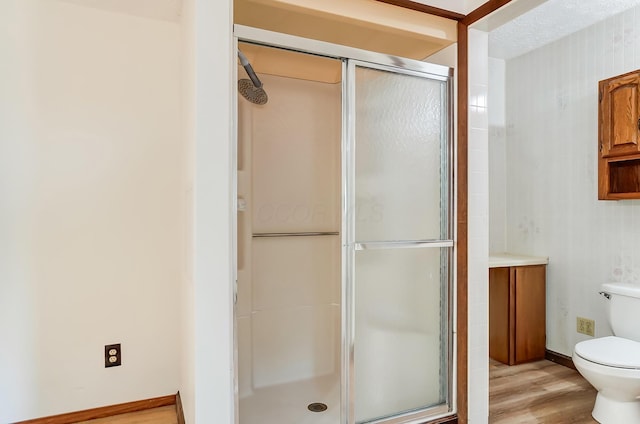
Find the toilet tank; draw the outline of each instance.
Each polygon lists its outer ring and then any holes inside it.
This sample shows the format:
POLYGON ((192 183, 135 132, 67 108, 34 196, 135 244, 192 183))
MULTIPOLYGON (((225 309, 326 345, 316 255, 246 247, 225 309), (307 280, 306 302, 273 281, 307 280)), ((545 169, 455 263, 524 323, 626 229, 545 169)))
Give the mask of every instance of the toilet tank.
POLYGON ((614 283, 602 284, 602 293, 609 295, 608 310, 609 321, 614 335, 624 338, 636 341, 640 341, 640 305, 640 286, 628 284, 614 283))

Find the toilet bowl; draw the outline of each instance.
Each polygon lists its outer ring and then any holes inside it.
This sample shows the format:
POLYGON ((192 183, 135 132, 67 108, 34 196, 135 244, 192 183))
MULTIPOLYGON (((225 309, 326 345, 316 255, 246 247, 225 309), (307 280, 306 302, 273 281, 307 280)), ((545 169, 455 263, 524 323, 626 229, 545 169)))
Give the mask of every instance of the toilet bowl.
POLYGON ((640 286, 619 283, 603 284, 601 293, 607 300, 607 317, 614 335, 580 342, 575 345, 573 359, 576 368, 583 376, 598 392, 592 415, 595 420, 602 424, 640 423, 640 324, 640 286))
POLYGON ((576 345, 573 354, 573 361, 577 369, 583 376, 598 392, 592 415, 595 420, 603 424, 640 423, 640 343, 619 337, 610 336, 581 342, 576 345))

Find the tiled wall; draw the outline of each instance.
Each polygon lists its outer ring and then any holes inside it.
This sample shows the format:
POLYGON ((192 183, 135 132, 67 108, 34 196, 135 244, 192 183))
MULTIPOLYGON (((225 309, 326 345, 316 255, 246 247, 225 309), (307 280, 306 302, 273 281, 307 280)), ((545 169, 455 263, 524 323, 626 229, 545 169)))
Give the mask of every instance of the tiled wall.
POLYGON ((489 58, 489 94, 488 98, 489 116, 489 208, 489 251, 498 253, 506 251, 506 159, 505 87, 505 60, 489 58))
POLYGON ((469 400, 469 423, 486 423, 488 416, 488 254, 489 250, 488 217, 488 107, 487 100, 489 76, 488 71, 488 33, 470 28, 469 33, 469 107, 469 135, 468 144, 469 164, 468 175, 469 181, 468 194, 468 294, 469 368, 468 372, 469 400))
POLYGON ((640 284, 640 201, 597 201, 597 88, 599 80, 637 69, 640 65, 640 8, 635 8, 546 46, 507 62, 506 80, 507 158, 507 246, 510 251, 538 255, 548 255, 550 259, 547 275, 547 348, 570 356, 575 343, 588 337, 575 333, 576 315, 596 320, 596 337, 611 333, 605 317, 605 300, 597 294, 601 283, 619 281, 640 284))

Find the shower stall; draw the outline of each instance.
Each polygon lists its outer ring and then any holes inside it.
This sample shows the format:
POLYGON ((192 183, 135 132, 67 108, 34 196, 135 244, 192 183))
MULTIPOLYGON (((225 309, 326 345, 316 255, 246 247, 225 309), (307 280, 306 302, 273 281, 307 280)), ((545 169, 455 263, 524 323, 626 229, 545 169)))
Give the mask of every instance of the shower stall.
POLYGON ((440 66, 236 25, 239 90, 237 102, 237 240, 237 294, 235 312, 238 424, 303 424, 422 423, 454 412, 453 248, 451 69, 440 66))

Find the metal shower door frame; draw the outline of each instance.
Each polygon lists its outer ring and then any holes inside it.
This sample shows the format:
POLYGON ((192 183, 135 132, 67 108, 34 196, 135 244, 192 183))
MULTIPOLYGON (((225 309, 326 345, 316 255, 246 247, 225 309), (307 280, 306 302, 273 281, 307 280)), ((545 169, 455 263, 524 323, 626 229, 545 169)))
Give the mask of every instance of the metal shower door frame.
POLYGON ((356 280, 355 251, 378 249, 392 250, 399 249, 439 248, 443 251, 441 268, 446 267, 446 272, 441 274, 441 285, 446 291, 442 313, 445 325, 440 332, 445 345, 442 350, 447 356, 441 358, 441 365, 447 363, 446 369, 448 385, 446 392, 447 403, 400 413, 392 416, 366 421, 366 424, 422 424, 426 420, 431 420, 452 415, 456 409, 453 395, 455 388, 453 314, 453 262, 455 245, 454 241, 453 216, 454 207, 453 196, 453 185, 452 110, 451 99, 453 94, 450 80, 438 78, 415 69, 354 59, 346 59, 346 72, 343 76, 343 95, 345 121, 343 139, 343 267, 344 273, 343 279, 343 335, 346 339, 343 349, 343 373, 348 375, 349 381, 343 384, 346 393, 343 397, 343 419, 341 424, 356 424, 353 405, 355 397, 354 383, 355 379, 355 284, 356 280), (441 192, 440 200, 446 211, 446 219, 441 225, 441 238, 433 240, 422 240, 362 242, 357 240, 355 234, 355 222, 356 139, 356 68, 363 68, 395 74, 435 80, 446 81, 441 119, 446 123, 441 139, 441 147, 444 154, 441 158, 441 168, 447 181, 447 188, 441 192))
MULTIPOLYGON (((342 200, 341 235, 342 256, 341 327, 341 415, 340 424, 356 424, 353 405, 354 397, 354 358, 355 298, 353 289, 355 268, 353 261, 355 251, 368 247, 355 243, 355 225, 349 218, 355 205, 353 201, 355 170, 355 67, 359 66, 446 82, 446 104, 443 111, 447 118, 446 139, 449 161, 446 167, 450 188, 446 195, 449 208, 448 226, 454 221, 453 181, 453 145, 452 141, 453 115, 452 99, 453 69, 443 66, 395 56, 235 24, 234 29, 234 51, 238 49, 238 41, 342 60, 342 173, 341 196, 342 200)), ((456 389, 454 301, 455 293, 453 280, 455 255, 455 242, 453 238, 453 228, 447 228, 452 240, 416 241, 414 247, 449 247, 448 298, 446 314, 448 318, 447 360, 448 364, 447 375, 450 383, 448 389, 448 404, 397 415, 392 417, 371 421, 367 424, 415 424, 424 423, 425 418, 434 419, 455 414, 456 404, 454 394, 456 389)), ((236 424, 238 421, 238 377, 236 313, 234 309, 234 397, 236 424)), ((237 204, 233 212, 233 247, 237 246, 237 204)), ((234 264, 234 299, 237 299, 237 264, 234 264)), ((233 196, 237 198, 237 169, 233 177, 233 196)), ((236 115, 234 126, 237 125, 237 103, 234 99, 234 108, 236 115)), ((237 161, 237 139, 232 157, 237 161)))

